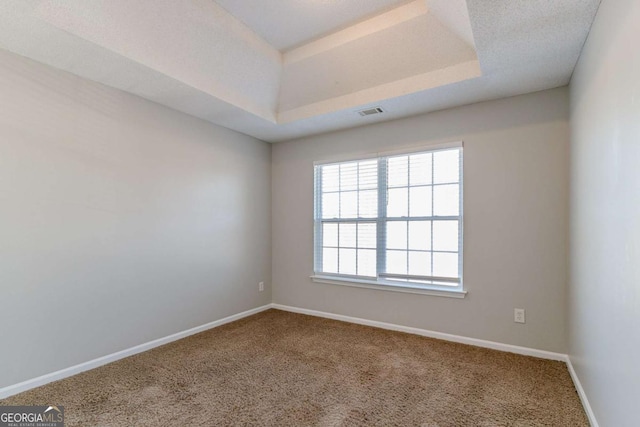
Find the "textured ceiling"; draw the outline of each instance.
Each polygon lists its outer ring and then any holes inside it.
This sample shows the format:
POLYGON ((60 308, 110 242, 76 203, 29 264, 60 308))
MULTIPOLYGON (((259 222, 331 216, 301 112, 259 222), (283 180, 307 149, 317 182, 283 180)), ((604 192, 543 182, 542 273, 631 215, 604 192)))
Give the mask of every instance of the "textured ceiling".
POLYGON ((408 2, 408 0, 238 0, 213 0, 218 4, 255 31, 259 35, 278 50, 284 51, 370 16, 384 11, 392 7, 408 2))
POLYGON ((568 84, 600 0, 422 0, 407 1, 307 0, 250 1, 174 0, 4 0, 0 4, 0 47, 46 64, 143 97, 218 124, 269 141, 279 141, 471 103, 552 88, 568 84), (380 105, 387 111, 379 116, 360 117, 355 110, 380 105), (268 5, 276 8, 279 21, 260 9, 268 5), (282 54, 282 50, 295 44, 296 48, 282 54), (325 34, 338 26, 339 32, 325 34), (236 16, 228 12, 234 6, 236 16), (250 14, 247 4, 255 8, 250 14))

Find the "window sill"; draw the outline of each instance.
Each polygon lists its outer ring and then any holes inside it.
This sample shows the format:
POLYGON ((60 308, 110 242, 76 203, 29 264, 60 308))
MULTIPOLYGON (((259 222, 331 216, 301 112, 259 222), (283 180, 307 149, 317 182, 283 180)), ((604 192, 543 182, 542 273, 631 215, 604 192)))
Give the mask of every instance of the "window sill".
POLYGON ((360 279, 318 275, 309 276, 313 282, 371 289, 385 291, 406 293, 427 295, 454 298, 465 298, 467 291, 455 289, 437 289, 419 286, 391 284, 381 284, 377 281, 360 279))

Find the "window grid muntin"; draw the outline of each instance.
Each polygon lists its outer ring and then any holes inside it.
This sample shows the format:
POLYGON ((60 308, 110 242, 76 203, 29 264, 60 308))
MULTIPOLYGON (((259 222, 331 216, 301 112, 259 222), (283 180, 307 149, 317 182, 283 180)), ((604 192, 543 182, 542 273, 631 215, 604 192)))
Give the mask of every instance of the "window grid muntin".
MULTIPOLYGON (((461 218, 460 203, 458 207, 458 215, 445 217, 433 215, 436 211, 435 200, 435 193, 434 188, 437 186, 454 185, 458 185, 458 200, 461 201, 461 195, 460 188, 462 168, 460 162, 462 157, 460 148, 454 150, 440 150, 443 151, 457 151, 458 155, 458 178, 456 181, 448 180, 436 183, 436 160, 435 152, 410 153, 389 157, 389 160, 406 158, 406 162, 401 162, 406 164, 406 182, 398 185, 394 185, 387 182, 385 187, 387 195, 390 189, 401 189, 406 188, 407 200, 407 216, 391 217, 385 217, 385 232, 387 229, 386 225, 391 221, 404 221, 407 227, 406 232, 407 237, 406 245, 406 249, 389 248, 387 241, 382 250, 385 260, 389 252, 405 252, 405 258, 407 275, 410 275, 411 252, 423 252, 409 248, 409 225, 412 220, 428 220, 430 223, 430 252, 430 261, 429 265, 430 275, 434 277, 434 256, 441 253, 458 254, 457 271, 456 277, 461 277, 461 223, 461 218), (434 245, 434 227, 435 221, 447 221, 455 220, 458 221, 458 251, 451 251, 435 250, 434 245), (431 216, 415 217, 411 216, 411 188, 430 188, 431 204, 431 216), (415 156, 419 156, 428 154, 431 175, 429 184, 412 184, 411 175, 414 164, 411 159, 415 156)), ((381 273, 388 273, 388 268, 381 273)), ((387 161, 387 169, 390 162, 387 161)))
MULTIPOLYGON (((430 251, 423 250, 409 249, 409 231, 407 228, 407 271, 409 271, 409 253, 414 252, 431 252, 430 270, 433 276, 434 262, 434 254, 457 254, 457 278, 446 278, 448 283, 442 283, 434 276, 427 280, 392 278, 386 278, 385 280, 424 284, 451 287, 452 282, 455 287, 462 288, 462 280, 463 218, 462 206, 463 202, 462 176, 463 170, 462 148, 458 147, 409 153, 397 156, 381 157, 377 159, 378 179, 378 218, 321 218, 321 188, 315 188, 320 197, 316 197, 316 223, 337 222, 376 222, 377 242, 376 254, 377 274, 378 279, 385 275, 386 265, 386 223, 393 221, 405 221, 408 228, 411 221, 430 221, 431 230, 430 241, 430 251), (446 221, 456 220, 458 224, 458 251, 434 250, 434 221, 446 221), (436 208, 434 204, 435 192, 433 188, 447 185, 457 185, 458 215, 438 216, 434 215, 436 208), (458 164, 458 181, 449 180, 436 183, 435 179, 436 163, 434 154, 440 151, 456 151, 458 164), (431 187, 431 216, 410 217, 410 188, 431 187), (391 187, 387 186, 387 165, 390 158, 407 156, 407 185, 391 187), (388 200, 388 192, 390 188, 407 188, 407 216, 393 217, 386 217, 386 208, 388 200), (431 180, 429 184, 412 184, 411 175, 411 159, 413 155, 430 154, 431 180)), ((371 161, 371 159, 365 159, 342 163, 358 162, 358 181, 360 177, 360 162, 371 161)), ((358 194, 357 211, 359 216, 361 206, 359 194, 361 190, 358 183, 357 190, 358 194)), ((362 278, 363 276, 353 275, 335 274, 340 277, 362 278)), ((322 238, 316 230, 316 242, 322 243, 322 238)), ((317 273, 324 274, 321 269, 316 268, 317 273)), ((316 169, 322 169, 325 165, 321 165, 316 169)), ((316 260, 316 266, 322 266, 316 260)), ((357 225, 355 230, 359 232, 357 225)))
MULTIPOLYGON (((360 246, 360 236, 361 228, 357 225, 364 223, 376 224, 377 218, 373 216, 360 217, 363 208, 361 196, 363 192, 374 191, 377 195, 377 179, 372 179, 373 185, 369 183, 362 184, 361 179, 365 174, 377 175, 377 158, 372 166, 367 164, 368 170, 362 170, 363 164, 373 163, 371 159, 352 161, 329 165, 337 169, 337 185, 328 191, 322 191, 325 178, 323 167, 316 168, 316 195, 315 199, 316 209, 316 222, 315 226, 316 252, 315 257, 316 271, 324 271, 324 249, 334 249, 337 254, 336 271, 329 273, 343 276, 366 277, 376 277, 377 271, 370 275, 359 274, 363 271, 360 260, 365 258, 370 251, 378 251, 369 245, 360 246), (322 217, 323 212, 322 205, 325 194, 337 194, 337 217, 326 218, 322 217), (355 251, 355 275, 342 273, 345 267, 342 262, 341 250, 355 251), (345 208, 341 194, 354 193, 356 197, 355 210, 356 217, 344 217, 345 208), (324 224, 336 223, 337 228, 336 235, 337 245, 324 245, 324 224), (356 245, 344 245, 343 236, 344 230, 342 226, 354 224, 355 232, 353 237, 356 245), (345 173, 352 174, 353 185, 345 185, 345 173), (349 171, 344 165, 351 165, 356 169, 349 171)), ((377 247, 377 239, 374 237, 375 243, 377 247)))

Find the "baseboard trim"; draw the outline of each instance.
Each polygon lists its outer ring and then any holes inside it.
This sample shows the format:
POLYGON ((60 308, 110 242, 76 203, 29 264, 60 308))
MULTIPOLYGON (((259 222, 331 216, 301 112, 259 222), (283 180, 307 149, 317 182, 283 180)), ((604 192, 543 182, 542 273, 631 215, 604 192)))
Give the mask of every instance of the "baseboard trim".
POLYGON ((585 410, 588 419, 592 427, 599 427, 597 420, 589 402, 586 394, 582 386, 578 376, 572 364, 570 356, 567 356, 566 361, 569 372, 582 404, 585 410))
POLYGON ((417 328, 377 321, 325 312, 283 305, 274 303, 271 306, 275 309, 314 316, 326 318, 385 329, 403 332, 448 341, 513 353, 546 359, 566 362, 568 355, 548 351, 519 346, 455 335, 417 328))
POLYGON ((584 390, 574 369, 569 356, 564 354, 467 337, 383 322, 290 306, 279 304, 271 303, 180 332, 126 349, 109 355, 104 356, 73 366, 12 385, 0 389, 0 400, 28 390, 90 370, 107 364, 178 340, 273 308, 279 310, 325 318, 408 333, 438 339, 524 355, 565 362, 591 425, 593 427, 599 426, 584 390))
POLYGON ((90 370, 107 364, 178 340, 258 313, 272 308, 272 304, 268 304, 233 315, 199 326, 180 332, 101 357, 73 366, 12 385, 0 389, 0 400, 28 390, 90 370))

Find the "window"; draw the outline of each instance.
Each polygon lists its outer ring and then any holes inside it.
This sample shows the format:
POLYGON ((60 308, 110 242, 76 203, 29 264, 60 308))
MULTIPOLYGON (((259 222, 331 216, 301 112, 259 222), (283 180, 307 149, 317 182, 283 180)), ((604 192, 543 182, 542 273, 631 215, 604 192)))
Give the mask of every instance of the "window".
POLYGON ((335 280, 393 288, 462 291, 462 146, 458 146, 439 149, 332 163, 316 164, 315 169, 315 218, 314 279, 335 280))

